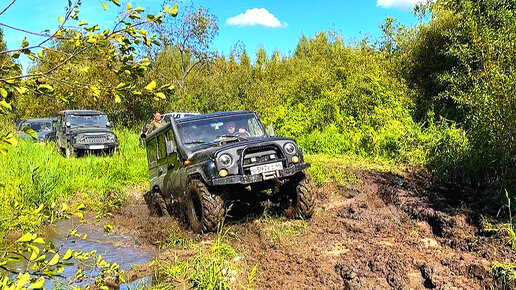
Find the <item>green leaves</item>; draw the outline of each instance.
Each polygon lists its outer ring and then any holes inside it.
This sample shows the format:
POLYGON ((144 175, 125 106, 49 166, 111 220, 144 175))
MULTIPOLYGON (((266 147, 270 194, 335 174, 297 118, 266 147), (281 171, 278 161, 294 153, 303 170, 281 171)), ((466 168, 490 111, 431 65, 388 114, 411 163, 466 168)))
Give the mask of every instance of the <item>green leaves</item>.
POLYGON ((153 91, 156 87, 157 86, 155 81, 152 81, 144 88, 148 91, 153 91))
POLYGON ((35 234, 29 233, 27 233, 25 234, 17 240, 18 243, 22 243, 31 241, 37 237, 37 235, 35 234))
POLYGON ((29 46, 29 43, 26 38, 24 38, 21 45, 22 48, 25 48, 29 46))
POLYGON ((172 8, 171 9, 168 5, 164 8, 163 12, 168 14, 174 17, 176 17, 178 13, 178 4, 174 4, 172 8))
POLYGON ((106 225, 102 228, 104 228, 104 232, 107 234, 108 234, 113 230, 113 226, 108 224, 109 225, 106 225))
POLYGON ((36 131, 35 131, 31 128, 27 126, 27 127, 22 128, 22 132, 23 132, 32 138, 32 139, 36 140, 38 137, 36 131))
POLYGON ((52 86, 48 84, 42 84, 37 87, 37 90, 42 93, 50 93, 54 91, 52 90, 54 90, 52 86))

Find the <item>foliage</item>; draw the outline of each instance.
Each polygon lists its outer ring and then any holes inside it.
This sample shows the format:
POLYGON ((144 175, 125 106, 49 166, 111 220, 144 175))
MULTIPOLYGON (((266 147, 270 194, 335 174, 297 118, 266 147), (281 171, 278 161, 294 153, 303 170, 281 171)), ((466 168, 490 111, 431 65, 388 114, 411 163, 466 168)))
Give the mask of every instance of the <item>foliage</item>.
POLYGON ((48 206, 61 201, 83 202, 91 209, 99 212, 103 212, 119 207, 126 197, 126 187, 147 183, 147 168, 144 150, 139 145, 138 135, 126 129, 115 130, 120 143, 120 153, 113 156, 87 156, 76 159, 68 159, 59 154, 55 144, 36 143, 30 140, 19 140, 18 146, 10 149, 6 156, 0 159, 0 179, 4 180, 4 184, 0 189, 0 231, 3 235, 9 230, 14 229, 25 231, 35 229, 46 219, 35 217, 31 212, 41 204, 48 206))
MULTIPOLYGON (((516 71, 515 67, 516 39, 516 9, 512 0, 461 1, 443 0, 428 4, 421 9, 422 13, 431 12, 430 22, 421 24, 405 37, 399 37, 399 49, 396 55, 403 64, 403 72, 410 85, 418 90, 416 102, 419 117, 432 110, 441 119, 451 120, 465 130, 468 149, 460 153, 456 161, 450 163, 449 155, 444 157, 444 164, 433 162, 436 173, 449 177, 449 171, 457 172, 450 180, 468 183, 477 186, 486 186, 498 191, 502 188, 513 189, 516 178, 516 114, 515 83, 516 71)), ((439 160, 440 154, 433 156, 435 161, 439 160)))
MULTIPOLYGON (((14 242, 4 246, 0 252, 0 267, 3 271, 0 275, 0 289, 43 289, 46 281, 54 280, 56 278, 63 278, 62 274, 66 267, 77 265, 77 270, 73 278, 66 281, 72 286, 88 277, 83 271, 96 268, 100 274, 96 277, 95 285, 102 289, 106 288, 106 281, 110 279, 123 282, 122 272, 119 271, 119 265, 115 263, 107 263, 100 255, 96 255, 95 249, 89 252, 76 251, 70 248, 65 248, 61 245, 55 245, 50 242, 46 242, 44 238, 35 233, 27 232, 14 242), (21 263, 21 265, 14 264, 12 263, 21 263)), ((82 203, 72 208, 68 207, 64 202, 59 208, 54 205, 47 209, 42 203, 33 213, 43 215, 50 212, 52 217, 46 215, 45 219, 50 219, 58 215, 62 218, 78 217, 82 222, 84 218, 82 212, 86 208, 82 203)), ((75 228, 71 229, 65 241, 74 236, 85 240, 86 236, 77 235, 77 229, 81 224, 80 222, 75 228)))
MULTIPOLYGON (((26 108, 30 105, 32 99, 42 97, 46 107, 38 107, 41 111, 31 117, 50 114, 45 108, 59 109, 71 105, 77 105, 76 93, 82 105, 88 99, 90 104, 105 101, 115 104, 120 103, 122 98, 128 95, 142 93, 138 87, 124 82, 125 79, 130 79, 143 74, 150 63, 148 58, 137 58, 136 53, 142 45, 150 47, 159 43, 154 35, 147 35, 147 31, 139 26, 151 23, 160 24, 167 15, 173 17, 177 15, 177 5, 165 7, 160 15, 144 14, 145 9, 138 7, 134 8, 129 4, 124 12, 120 14, 113 27, 102 30, 97 24, 89 25, 87 21, 79 19, 82 1, 68 1, 64 17, 58 17, 59 27, 54 30, 44 30, 44 32, 28 32, 2 23, 6 27, 41 37, 42 41, 36 44, 30 44, 25 37, 19 48, 7 49, 2 39, 0 43, 0 113, 6 116, 12 109, 12 105, 19 97, 26 108), (22 72, 21 65, 14 61, 22 55, 37 63, 26 73, 22 72), (93 70, 89 70, 92 62, 93 70)), ((147 86, 142 90, 157 98, 165 98, 164 92, 169 86, 157 88, 147 86)), ((10 136, 4 133, 0 138, 0 143, 9 142, 10 136)), ((10 8, 12 3, 6 6, 2 13, 10 8)), ((112 0, 113 4, 120 6, 120 2, 112 0)), ((102 2, 102 6, 105 10, 109 7, 102 2)))
POLYGON ((236 250, 225 242, 226 237, 228 232, 221 227, 214 242, 208 251, 199 246, 197 248, 197 253, 193 258, 180 261, 175 256, 175 263, 167 263, 161 264, 156 274, 157 284, 152 287, 154 289, 164 289, 180 287, 189 287, 197 289, 231 289, 231 277, 237 274, 235 264, 232 260, 237 256, 236 250))

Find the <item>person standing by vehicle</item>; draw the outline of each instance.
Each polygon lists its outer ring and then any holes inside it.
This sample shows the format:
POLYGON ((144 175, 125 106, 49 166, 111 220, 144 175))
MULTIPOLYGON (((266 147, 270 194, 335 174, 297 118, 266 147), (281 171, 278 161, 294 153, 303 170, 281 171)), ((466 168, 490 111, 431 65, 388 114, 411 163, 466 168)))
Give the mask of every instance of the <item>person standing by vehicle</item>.
POLYGON ((149 134, 160 127, 166 123, 161 119, 161 115, 157 110, 154 115, 154 119, 153 120, 150 124, 150 126, 148 130, 147 129, 147 134, 149 134))

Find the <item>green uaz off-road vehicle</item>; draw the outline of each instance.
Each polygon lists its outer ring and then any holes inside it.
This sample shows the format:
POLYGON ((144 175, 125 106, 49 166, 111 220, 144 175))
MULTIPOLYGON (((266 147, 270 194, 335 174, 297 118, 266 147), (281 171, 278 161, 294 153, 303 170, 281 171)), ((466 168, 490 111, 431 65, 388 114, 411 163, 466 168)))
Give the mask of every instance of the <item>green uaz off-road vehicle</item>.
POLYGON ((304 162, 302 151, 292 139, 272 136, 267 134, 256 113, 247 111, 204 114, 174 119, 148 135, 145 139, 149 168, 151 190, 144 196, 151 211, 161 215, 168 215, 167 207, 176 201, 185 206, 190 225, 195 232, 215 231, 225 215, 226 208, 234 200, 244 200, 259 202, 264 199, 277 199, 294 217, 309 218, 314 210, 315 196, 310 178, 305 169, 310 165, 304 162))

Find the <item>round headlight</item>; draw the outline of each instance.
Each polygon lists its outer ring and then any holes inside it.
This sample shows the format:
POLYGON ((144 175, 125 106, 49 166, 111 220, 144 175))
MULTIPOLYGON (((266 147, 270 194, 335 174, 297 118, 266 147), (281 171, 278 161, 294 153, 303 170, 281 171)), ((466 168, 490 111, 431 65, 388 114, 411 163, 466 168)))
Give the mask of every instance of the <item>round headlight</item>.
POLYGON ((116 141, 116 136, 113 134, 108 134, 107 137, 108 141, 112 141, 112 142, 116 141))
POLYGON ((294 154, 296 151, 296 146, 292 143, 286 143, 284 146, 285 152, 288 154, 294 154))
POLYGON ((232 163, 232 157, 228 154, 221 154, 218 159, 221 165, 223 165, 225 167, 229 167, 232 163))

